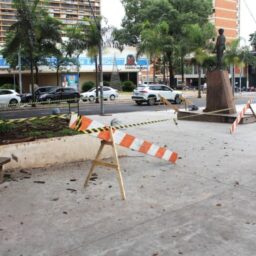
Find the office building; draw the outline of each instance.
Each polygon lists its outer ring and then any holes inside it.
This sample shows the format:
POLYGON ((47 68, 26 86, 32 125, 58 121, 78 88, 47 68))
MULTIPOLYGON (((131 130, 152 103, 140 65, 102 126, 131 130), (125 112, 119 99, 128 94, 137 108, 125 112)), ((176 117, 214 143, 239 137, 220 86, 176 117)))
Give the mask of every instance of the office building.
MULTIPOLYGON (((88 17, 92 16, 90 6, 88 0, 52 0, 44 1, 42 0, 41 3, 48 11, 50 15, 61 20, 64 24, 68 25, 75 24, 79 21, 81 21, 84 17, 88 17)), ((12 0, 0 0, 0 43, 4 43, 6 32, 11 25, 15 22, 15 10, 12 6, 12 0)), ((91 0, 91 5, 93 9, 96 16, 100 14, 100 0, 91 0)))
POLYGON ((238 38, 240 33, 240 0, 213 0, 213 11, 214 11, 212 16, 211 19, 217 30, 222 27, 225 31, 225 35, 226 37, 228 42, 238 38))

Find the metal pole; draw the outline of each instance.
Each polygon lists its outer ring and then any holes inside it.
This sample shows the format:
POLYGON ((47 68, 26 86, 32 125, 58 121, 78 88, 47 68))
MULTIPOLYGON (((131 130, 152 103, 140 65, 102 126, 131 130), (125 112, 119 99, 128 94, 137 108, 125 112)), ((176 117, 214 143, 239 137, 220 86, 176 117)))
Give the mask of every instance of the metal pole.
POLYGON ((21 95, 22 93, 22 81, 21 66, 21 56, 20 51, 19 49, 18 56, 18 61, 19 75, 19 91, 21 95))
POLYGON ((99 68, 98 66, 99 71, 100 93, 100 114, 103 115, 104 115, 103 95, 103 75, 102 58, 102 42, 101 29, 101 25, 96 19, 93 8, 92 7, 91 2, 92 1, 88 0, 89 5, 94 19, 94 21, 100 34, 100 37, 98 45, 99 57, 99 68))

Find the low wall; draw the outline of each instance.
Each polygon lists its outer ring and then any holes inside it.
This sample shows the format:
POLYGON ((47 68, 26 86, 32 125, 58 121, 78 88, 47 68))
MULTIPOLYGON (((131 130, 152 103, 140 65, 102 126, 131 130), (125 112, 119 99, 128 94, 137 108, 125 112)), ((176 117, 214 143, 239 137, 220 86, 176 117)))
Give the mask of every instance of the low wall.
MULTIPOLYGON (((8 157, 13 158, 11 162, 5 165, 5 169, 22 169, 44 167, 48 166, 79 161, 88 160, 94 159, 98 149, 100 145, 100 140, 96 138, 86 135, 77 135, 73 136, 69 136, 47 139, 35 140, 37 141, 14 144, 0 146, 0 157, 8 157)), ((105 158, 112 157, 112 152, 111 148, 107 146, 105 150, 105 147, 101 156, 105 158)), ((125 154, 126 149, 118 147, 118 154, 125 154)))

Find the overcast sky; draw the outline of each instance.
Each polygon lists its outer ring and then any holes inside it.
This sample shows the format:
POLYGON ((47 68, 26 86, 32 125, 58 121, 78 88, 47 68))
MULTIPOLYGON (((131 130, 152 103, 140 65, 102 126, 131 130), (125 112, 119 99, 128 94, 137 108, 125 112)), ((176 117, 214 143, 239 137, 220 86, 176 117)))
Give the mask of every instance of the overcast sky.
MULTIPOLYGON (((248 44, 249 34, 250 34, 256 31, 256 0, 240 0, 241 2, 241 25, 240 30, 241 28, 240 35, 243 41, 240 43, 244 43, 248 44)), ((108 19, 110 25, 112 25, 116 27, 120 27, 121 22, 122 18, 124 15, 124 11, 121 2, 121 0, 101 0, 102 6, 102 15, 108 19)))

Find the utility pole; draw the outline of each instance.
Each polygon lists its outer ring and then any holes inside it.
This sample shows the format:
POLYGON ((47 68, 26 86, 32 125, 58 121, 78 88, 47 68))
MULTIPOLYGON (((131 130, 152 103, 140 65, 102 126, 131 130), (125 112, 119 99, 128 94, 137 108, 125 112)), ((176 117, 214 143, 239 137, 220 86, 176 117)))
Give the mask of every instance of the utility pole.
POLYGON ((88 0, 89 5, 91 10, 92 15, 97 28, 100 35, 98 44, 99 58, 99 66, 97 67, 99 72, 100 92, 100 114, 103 115, 104 115, 103 94, 103 75, 102 58, 102 40, 101 29, 101 25, 99 21, 96 18, 94 11, 92 7, 91 2, 92 1, 88 0))

